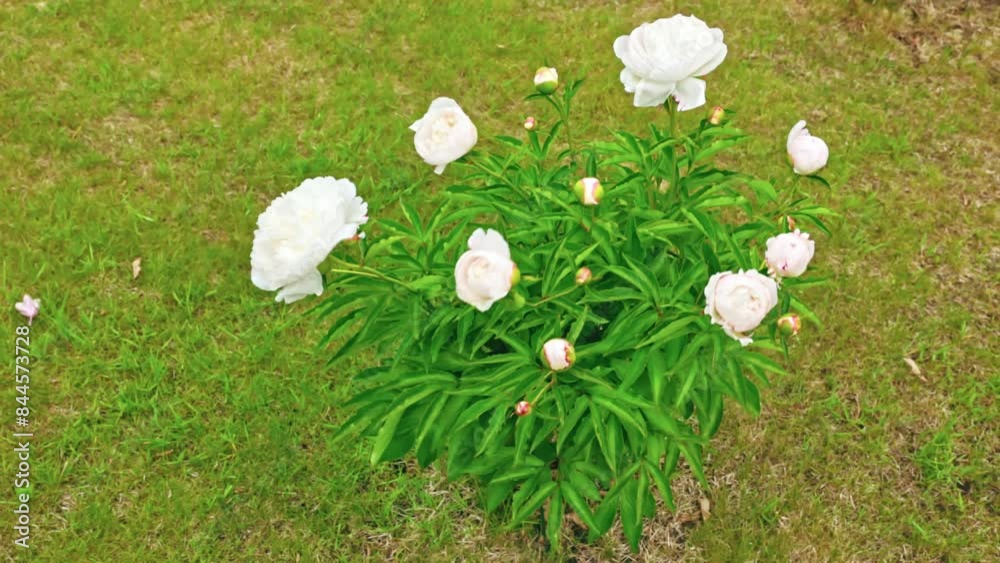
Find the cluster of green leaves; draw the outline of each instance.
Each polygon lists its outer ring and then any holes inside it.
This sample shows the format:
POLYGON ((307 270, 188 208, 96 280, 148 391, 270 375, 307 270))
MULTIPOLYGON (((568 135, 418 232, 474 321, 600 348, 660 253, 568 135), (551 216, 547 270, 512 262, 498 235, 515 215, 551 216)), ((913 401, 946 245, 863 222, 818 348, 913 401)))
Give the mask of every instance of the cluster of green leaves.
MULTIPOLYGON (((715 125, 704 119, 689 133, 676 134, 674 108, 668 105, 669 129, 650 125, 647 137, 616 131, 613 140, 576 146, 569 133, 569 107, 582 82, 578 81, 554 95, 532 94, 555 108, 551 126, 528 131, 525 138, 498 136, 495 152, 477 151, 462 159, 469 171, 427 218, 402 201, 403 222, 378 218, 355 259, 332 270, 332 292, 314 313, 335 318, 322 344, 351 335, 330 360, 334 363, 362 347, 374 347, 383 362, 355 377, 361 390, 347 405, 357 410, 341 429, 373 436, 372 463, 396 459, 413 452, 422 467, 444 458, 449 479, 473 475, 484 482, 487 509, 509 511, 512 527, 542 515, 550 543, 558 545, 564 512, 572 510, 594 538, 607 532, 619 515, 632 549, 637 549, 644 519, 654 515, 657 494, 672 508, 671 481, 681 458, 703 484, 702 449, 721 424, 726 396, 754 415, 760 412, 759 384, 767 384, 767 373, 783 370, 764 350, 780 351, 783 341, 770 321, 756 331, 754 350, 743 348, 704 316, 704 288, 715 271, 760 268, 762 243, 785 228, 781 218, 789 214, 827 231, 820 218, 831 213, 790 189, 781 197, 771 182, 711 165, 712 157, 745 138, 727 119, 715 125), (508 296, 483 313, 456 298, 453 268, 476 227, 493 228, 504 234, 523 279, 508 296), (544 341, 562 337, 574 343, 578 357, 570 370, 554 373, 539 358, 544 341), (583 206, 572 191, 572 185, 581 177, 598 177, 607 191, 599 206, 583 206), (574 276, 582 265, 594 272, 590 283, 578 285, 574 276), (514 405, 523 400, 533 404, 529 416, 515 416, 514 405)), ((813 318, 786 282, 773 318, 792 309, 813 318)))

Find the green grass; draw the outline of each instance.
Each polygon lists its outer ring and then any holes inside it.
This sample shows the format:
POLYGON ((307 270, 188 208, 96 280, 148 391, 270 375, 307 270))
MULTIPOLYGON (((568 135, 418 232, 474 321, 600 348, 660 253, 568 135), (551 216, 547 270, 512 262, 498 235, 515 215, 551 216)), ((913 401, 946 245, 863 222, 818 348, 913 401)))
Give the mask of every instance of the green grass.
MULTIPOLYGON (((844 212, 832 237, 819 237, 815 271, 834 280, 810 295, 824 326, 808 325, 792 349, 791 374, 763 391, 764 413, 755 421, 732 408, 705 464, 712 487, 700 492, 688 476, 677 480, 679 509, 650 523, 638 560, 844 560, 983 561, 998 558, 997 313, 997 54, 1000 14, 989 2, 620 2, 484 2, 349 2, 65 1, 0 3, 0 277, 5 302, 12 304, 24 291, 43 298, 42 314, 32 329, 32 558, 42 561, 186 560, 537 559, 545 549, 534 530, 503 531, 500 518, 484 515, 475 487, 408 464, 368 467, 365 442, 329 443, 350 391, 349 376, 370 359, 324 371, 325 352, 312 349, 324 330, 303 314, 310 302, 281 306, 249 281, 249 254, 256 217, 272 198, 310 176, 333 175, 356 180, 375 214, 393 214, 400 193, 420 205, 458 172, 439 178, 414 154, 408 127, 437 95, 456 97, 486 137, 517 132, 527 112, 549 120, 546 110, 522 102, 535 68, 547 61, 564 77, 588 75, 576 106, 576 138, 607 136, 608 127, 642 131, 649 120, 666 121, 662 110, 636 110, 621 88, 611 42, 643 21, 689 12, 725 30, 730 56, 709 78, 708 102, 737 110, 739 124, 755 136, 733 165, 780 182, 789 180, 783 138, 799 117, 833 149, 827 171, 834 189, 815 193, 820 202, 844 212), (712 516, 701 522, 698 500, 708 498, 712 516), (133 281, 130 263, 141 256, 143 274, 133 281), (913 375, 903 356, 921 366, 913 375)), ((567 527, 567 555, 588 561, 630 557, 619 533, 587 546, 567 527)), ((11 496, 0 499, 1 555, 27 558, 10 543, 11 496)), ((4 428, 13 428, 14 383, 0 393, 4 428)), ((15 474, 15 455, 6 446, 0 460, 3 480, 15 474)), ((5 306, 9 339, 21 319, 5 306)))

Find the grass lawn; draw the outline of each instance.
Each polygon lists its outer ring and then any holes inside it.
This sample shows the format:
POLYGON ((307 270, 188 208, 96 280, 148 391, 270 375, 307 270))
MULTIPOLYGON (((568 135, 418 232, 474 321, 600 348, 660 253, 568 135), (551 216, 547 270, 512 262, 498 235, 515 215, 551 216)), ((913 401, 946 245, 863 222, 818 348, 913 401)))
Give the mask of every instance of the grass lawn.
MULTIPOLYGON (((632 556, 618 531, 589 546, 567 532, 565 556, 580 560, 981 561, 1000 559, 998 377, 998 99, 1000 9, 988 0, 623 2, 515 0, 483 2, 303 1, 0 1, 0 275, 8 351, 21 320, 11 305, 26 291, 43 300, 31 333, 31 554, 13 545, 12 489, 0 499, 1 556, 13 560, 66 561, 527 560, 551 558, 535 529, 504 531, 502 516, 485 515, 477 489, 408 463, 369 467, 366 442, 329 443, 355 370, 371 361, 361 356, 333 371, 322 368, 328 352, 313 348, 326 329, 302 314, 315 300, 284 306, 250 284, 249 257, 256 217, 275 196, 316 175, 353 178, 376 214, 396 214, 399 195, 420 205, 458 172, 437 176, 415 155, 409 126, 436 96, 454 96, 478 126, 481 138, 519 134, 527 111, 547 120, 543 106, 524 103, 535 67, 551 63, 563 77, 588 76, 576 103, 575 137, 601 139, 611 127, 643 132, 650 120, 666 123, 663 109, 635 109, 621 86, 611 42, 643 21, 690 12, 725 31, 730 56, 708 79, 708 104, 730 107, 753 139, 742 147, 740 169, 783 182, 790 177, 784 150, 786 132, 800 117, 831 146, 830 190, 818 189, 818 202, 843 212, 832 237, 819 236, 813 268, 833 281, 810 294, 823 325, 808 324, 792 350, 790 374, 763 391, 764 413, 755 420, 731 408, 705 464, 712 488, 701 491, 687 475, 676 480, 679 507, 648 524, 641 552, 632 556)), ((7 484, 16 472, 13 376, 0 391, 5 438, 0 473, 7 484)), ((704 113, 681 114, 688 125, 704 113)))

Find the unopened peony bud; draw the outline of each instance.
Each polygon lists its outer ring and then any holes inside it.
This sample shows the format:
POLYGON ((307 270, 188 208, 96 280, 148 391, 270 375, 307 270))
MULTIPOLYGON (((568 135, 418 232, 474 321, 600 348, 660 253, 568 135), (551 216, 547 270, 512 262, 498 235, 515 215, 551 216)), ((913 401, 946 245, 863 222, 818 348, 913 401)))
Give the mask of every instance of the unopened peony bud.
POLYGON ((512 295, 513 310, 519 310, 525 306, 526 300, 524 296, 519 293, 514 292, 512 295))
POLYGON ((534 83, 537 89, 540 93, 548 95, 554 92, 558 85, 558 74, 556 68, 542 67, 536 71, 534 78, 534 83))
POLYGON ((815 174, 827 164, 829 153, 828 147, 824 141, 818 137, 812 136, 806 128, 805 120, 800 120, 789 132, 786 144, 787 152, 793 166, 793 170, 796 174, 805 175, 815 174))
POLYGON ((516 264, 513 264, 513 267, 510 280, 511 282, 511 287, 516 286, 520 282, 521 278, 521 274, 519 269, 516 264))
POLYGON ((525 119, 525 120, 523 125, 525 129, 529 131, 534 129, 536 125, 536 121, 534 117, 530 116, 525 119))
POLYGON ((530 403, 526 401, 519 401, 515 406, 515 414, 522 417, 530 414, 532 407, 530 403))
POLYGON ((789 232, 796 230, 796 222, 792 216, 786 216, 782 219, 789 232))
POLYGON ((799 316, 794 314, 788 314, 778 318, 777 325, 780 331, 787 336, 794 336, 798 335, 801 328, 801 320, 799 316))
POLYGON ((587 267, 581 267, 578 271, 576 275, 575 280, 576 284, 581 285, 585 285, 591 280, 592 276, 592 271, 587 267))
POLYGON ((575 361, 575 350, 571 343, 564 339, 549 339, 543 346, 543 357, 546 365, 551 369, 555 371, 562 371, 571 367, 575 361))
POLYGON ((579 180, 574 187, 574 192, 584 205, 598 205, 604 194, 604 190, 598 179, 589 177, 579 180))
POLYGON ((725 116, 725 109, 721 106, 715 106, 712 111, 708 120, 710 124, 715 125, 719 125, 722 121, 725 116))

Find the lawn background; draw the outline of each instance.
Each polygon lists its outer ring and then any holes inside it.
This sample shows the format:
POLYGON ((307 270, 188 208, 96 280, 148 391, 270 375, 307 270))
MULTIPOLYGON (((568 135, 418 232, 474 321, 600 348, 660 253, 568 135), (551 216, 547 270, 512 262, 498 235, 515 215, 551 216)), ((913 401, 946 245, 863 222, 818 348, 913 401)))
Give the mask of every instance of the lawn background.
MULTIPOLYGON (((0 274, 3 301, 11 305, 25 292, 42 298, 42 312, 32 329, 32 535, 30 556, 12 546, 12 494, 0 497, 0 555, 41 561, 202 560, 532 560, 548 556, 533 530, 502 531, 502 517, 484 515, 476 489, 410 463, 368 467, 365 442, 328 443, 362 356, 334 371, 323 370, 325 353, 312 349, 325 329, 302 315, 314 300, 283 307, 249 282, 249 255, 256 217, 274 197, 313 175, 348 177, 357 182, 374 215, 395 214, 400 193, 419 206, 457 176, 452 168, 439 178, 414 154, 409 126, 437 95, 457 98, 485 138, 518 134, 525 115, 552 120, 544 106, 523 102, 536 66, 553 64, 564 78, 587 75, 573 121, 577 138, 606 138, 610 127, 642 132, 651 119, 665 124, 663 109, 636 109, 622 89, 611 42, 644 21, 689 12, 724 30, 729 58, 708 77, 708 106, 682 115, 690 125, 715 103, 737 110, 739 125, 755 136, 728 163, 780 183, 791 178, 783 149, 788 128, 802 117, 831 147, 830 190, 814 187, 817 200, 844 213, 831 238, 819 235, 813 271, 833 281, 809 295, 824 325, 808 324, 791 351, 790 374, 763 391, 764 412, 756 421, 731 408, 705 464, 713 487, 701 493, 688 476, 677 478, 680 509, 649 524, 640 554, 632 556, 617 532, 588 547, 566 528, 566 556, 586 560, 826 560, 981 561, 998 558, 997 281, 998 7, 986 1, 590 2, 56 1, 0 1, 0 274), (133 280, 131 262, 141 256, 143 272, 133 280), (699 499, 708 500, 711 516, 703 521, 699 499)), ((13 377, 0 392, 2 427, 13 429, 13 377)), ((13 479, 16 460, 5 434, 0 480, 13 479)), ((4 306, 10 349, 21 318, 4 306)))

